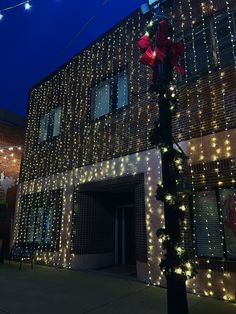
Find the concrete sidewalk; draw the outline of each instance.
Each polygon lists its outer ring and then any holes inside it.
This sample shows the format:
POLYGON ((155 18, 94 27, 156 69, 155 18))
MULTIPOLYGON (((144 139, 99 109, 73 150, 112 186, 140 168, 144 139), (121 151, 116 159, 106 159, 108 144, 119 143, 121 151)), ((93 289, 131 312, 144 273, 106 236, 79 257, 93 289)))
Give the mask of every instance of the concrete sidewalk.
MULTIPOLYGON (((18 265, 13 263, 10 265, 0 265, 0 313, 11 314, 69 314, 73 313, 80 314, 90 313, 95 314, 166 314, 166 290, 147 286, 134 280, 113 277, 98 273, 71 271, 44 267, 36 265, 33 271, 29 265, 23 265, 23 271, 18 271, 18 265)), ((189 300, 190 314, 203 314, 207 313, 222 314, 236 314, 236 305, 227 303, 209 298, 200 298, 190 295, 189 300)))

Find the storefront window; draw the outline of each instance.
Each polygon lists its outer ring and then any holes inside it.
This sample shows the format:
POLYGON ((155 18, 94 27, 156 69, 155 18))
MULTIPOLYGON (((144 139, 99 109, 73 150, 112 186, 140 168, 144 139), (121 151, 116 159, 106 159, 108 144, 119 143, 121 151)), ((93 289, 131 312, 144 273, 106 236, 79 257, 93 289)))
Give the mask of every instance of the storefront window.
POLYGON ((53 223, 53 209, 51 208, 47 208, 45 209, 41 207, 37 209, 35 209, 35 208, 30 211, 28 221, 27 241, 30 242, 34 242, 38 244, 38 245, 51 244, 52 239, 53 223))
POLYGON ((35 242, 40 245, 41 243, 42 245, 42 237, 43 221, 43 214, 44 212, 43 208, 38 208, 37 213, 36 221, 35 226, 35 242))
POLYGON ((45 210, 44 225, 44 229, 43 233, 44 237, 44 243, 46 244, 50 244, 52 239, 52 234, 53 216, 53 212, 52 208, 48 208, 45 210))
POLYGON ((194 197, 194 220, 195 224, 196 238, 197 252, 199 257, 206 257, 223 258, 223 245, 220 230, 219 212, 218 209, 216 195, 215 191, 206 191, 202 192, 198 192, 194 197))
POLYGON ((225 190, 220 190, 219 194, 220 194, 221 207, 223 212, 223 220, 225 239, 226 250, 227 254, 227 258, 232 259, 236 259, 236 189, 223 189, 225 190))

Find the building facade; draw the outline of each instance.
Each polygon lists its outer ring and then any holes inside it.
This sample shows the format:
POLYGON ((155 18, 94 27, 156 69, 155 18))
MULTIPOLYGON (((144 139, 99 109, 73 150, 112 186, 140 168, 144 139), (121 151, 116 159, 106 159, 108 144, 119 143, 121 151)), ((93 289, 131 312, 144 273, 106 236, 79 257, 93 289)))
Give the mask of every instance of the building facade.
MULTIPOLYGON (((32 89, 30 93, 28 121, 24 157, 22 161, 17 203, 17 214, 14 237, 15 241, 38 243, 37 262, 73 269, 101 268, 116 264, 135 264, 138 279, 157 285, 165 285, 164 275, 160 271, 159 266, 163 253, 155 234, 157 229, 164 226, 164 216, 163 205, 155 197, 156 184, 161 182, 161 157, 157 149, 150 144, 149 135, 158 116, 158 108, 155 97, 147 92, 151 77, 149 69, 139 63, 140 53, 136 44, 144 29, 146 21, 138 10, 32 89)), ((182 62, 186 70, 184 78, 176 78, 179 92, 179 105, 173 121, 173 130, 175 139, 188 155, 193 191, 193 201, 184 224, 186 250, 194 251, 199 270, 196 278, 187 283, 193 293, 217 297, 235 301, 236 259, 235 161, 236 149, 234 138, 236 131, 235 89, 236 71, 236 13, 233 1, 209 0, 203 3, 191 0, 179 0, 169 13, 173 19, 176 39, 183 39, 186 49, 182 62)))
POLYGON ((13 228, 14 220, 17 185, 17 181, 19 176, 21 160, 24 142, 25 128, 25 122, 24 118, 4 109, 0 108, 0 238, 3 242, 4 250, 4 255, 7 256, 9 252, 10 246, 11 236, 13 233, 13 228))

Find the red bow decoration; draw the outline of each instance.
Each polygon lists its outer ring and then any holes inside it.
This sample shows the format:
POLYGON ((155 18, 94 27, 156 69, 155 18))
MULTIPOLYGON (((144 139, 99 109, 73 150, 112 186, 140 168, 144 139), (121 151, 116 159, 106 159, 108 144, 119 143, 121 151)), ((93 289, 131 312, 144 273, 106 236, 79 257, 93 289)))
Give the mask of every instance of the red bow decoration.
POLYGON ((138 42, 138 46, 142 49, 143 54, 140 59, 140 61, 142 64, 150 66, 154 70, 153 81, 156 82, 157 76, 158 74, 155 69, 158 62, 164 63, 167 56, 171 56, 171 63, 177 72, 182 75, 185 73, 184 68, 180 66, 179 62, 180 58, 184 55, 184 46, 182 42, 174 43, 169 36, 169 31, 168 24, 166 20, 162 20, 158 25, 155 35, 155 48, 152 47, 151 41, 148 35, 143 35, 138 42))

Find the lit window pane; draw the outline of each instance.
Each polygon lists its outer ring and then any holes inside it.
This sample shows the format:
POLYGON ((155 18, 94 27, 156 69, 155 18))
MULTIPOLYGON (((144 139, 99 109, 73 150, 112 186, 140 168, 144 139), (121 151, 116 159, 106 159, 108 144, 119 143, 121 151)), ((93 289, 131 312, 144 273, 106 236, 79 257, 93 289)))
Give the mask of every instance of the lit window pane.
POLYGON ((44 209, 42 208, 38 208, 36 220, 35 229, 35 242, 39 244, 42 244, 42 237, 43 223, 44 209))
POLYGON ((33 242, 34 240, 34 231, 35 223, 36 213, 36 209, 34 208, 30 210, 28 222, 27 240, 27 242, 33 242))
POLYGON ((45 210, 44 227, 44 242, 45 244, 49 244, 51 243, 52 235, 52 228, 53 216, 53 212, 52 208, 48 208, 45 210))
POLYGON ((46 114, 42 116, 40 120, 40 124, 39 137, 38 142, 40 143, 47 140, 48 131, 49 119, 49 114, 46 114))
POLYGON ((117 104, 117 108, 120 108, 128 105, 128 78, 127 73, 124 72, 118 75, 118 93, 117 104))
POLYGON ((53 137, 58 136, 60 132, 60 128, 61 116, 61 107, 56 107, 54 110, 53 127, 53 137))
POLYGON ((207 70, 208 69, 207 60, 207 43, 209 47, 209 28, 205 28, 203 32, 203 30, 201 27, 197 27, 194 31, 194 38, 195 42, 194 43, 195 47, 196 59, 196 63, 197 69, 199 72, 203 72, 207 70), (206 40, 206 44, 205 42, 206 40))
POLYGON ((233 63, 234 61, 234 54, 231 39, 230 29, 230 25, 228 16, 227 12, 224 13, 217 16, 217 22, 216 26, 217 32, 217 38, 218 42, 219 54, 221 65, 223 67, 233 63))
POLYGON ((186 36, 185 40, 185 44, 186 66, 186 71, 187 75, 189 78, 193 76, 195 74, 195 70, 194 65, 195 64, 194 59, 193 42, 193 38, 191 33, 190 35, 186 36))
POLYGON ((110 85, 108 82, 100 85, 93 90, 93 99, 92 118, 96 119, 108 113, 109 113, 110 103, 110 85))

